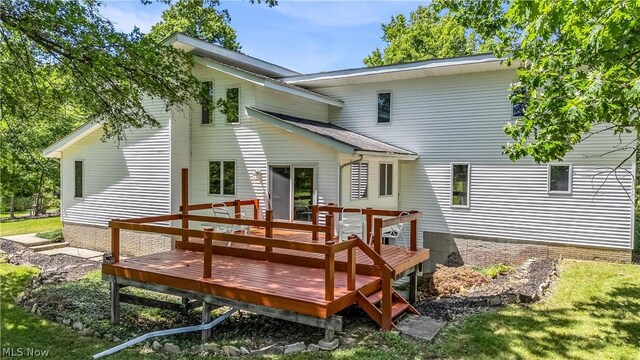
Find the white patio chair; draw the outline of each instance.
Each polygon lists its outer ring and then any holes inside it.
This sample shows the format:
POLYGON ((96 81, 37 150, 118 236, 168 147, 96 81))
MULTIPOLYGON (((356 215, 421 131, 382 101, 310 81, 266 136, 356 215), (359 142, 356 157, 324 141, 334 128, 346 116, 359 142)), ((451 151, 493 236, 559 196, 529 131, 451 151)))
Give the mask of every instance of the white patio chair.
MULTIPOLYGON (((212 227, 214 232, 228 233, 232 234, 241 231, 245 235, 249 235, 250 231, 250 227, 246 225, 231 224, 217 223, 203 223, 200 225, 205 226, 212 227)), ((212 203, 212 209, 214 217, 229 218, 234 218, 239 215, 239 219, 246 219, 246 216, 242 213, 234 214, 237 216, 232 216, 232 213, 227 207, 224 203, 212 203)), ((228 242, 228 246, 231 246, 231 242, 228 242)))
POLYGON ((351 235, 358 235, 362 239, 364 239, 365 225, 365 220, 362 213, 362 210, 360 209, 356 212, 346 212, 344 208, 341 213, 339 224, 339 241, 346 239, 351 235))
MULTIPOLYGON (((404 223, 399 223, 401 224, 394 225, 387 227, 383 228, 381 236, 388 239, 394 239, 397 244, 400 237, 407 251, 409 250, 406 240, 402 232, 403 227, 404 223)), ((404 211, 400 213, 399 217, 411 214, 408 212, 404 211)))

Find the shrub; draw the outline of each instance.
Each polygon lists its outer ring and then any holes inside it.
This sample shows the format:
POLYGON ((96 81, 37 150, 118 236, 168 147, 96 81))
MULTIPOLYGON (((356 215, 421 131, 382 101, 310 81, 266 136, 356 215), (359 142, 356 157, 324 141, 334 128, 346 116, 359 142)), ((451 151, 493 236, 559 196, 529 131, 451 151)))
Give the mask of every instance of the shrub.
POLYGON ((42 238, 46 239, 51 240, 52 243, 63 242, 64 240, 62 229, 57 229, 57 230, 42 232, 36 234, 36 236, 42 238))
POLYGON ((514 267, 500 263, 486 268, 478 269, 478 271, 486 276, 493 278, 496 278, 497 276, 507 274, 512 272, 514 267))

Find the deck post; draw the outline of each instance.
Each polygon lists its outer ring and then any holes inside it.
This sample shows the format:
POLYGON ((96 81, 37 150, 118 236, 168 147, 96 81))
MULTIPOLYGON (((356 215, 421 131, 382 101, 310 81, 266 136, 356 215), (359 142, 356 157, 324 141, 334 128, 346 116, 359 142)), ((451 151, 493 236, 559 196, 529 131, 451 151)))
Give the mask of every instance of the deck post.
MULTIPOLYGON (((212 321, 211 320, 211 306, 208 302, 203 302, 202 305, 202 325, 207 324, 212 321)), ((201 335, 202 341, 206 341, 210 340, 211 336, 211 329, 206 329, 208 330, 202 330, 202 334, 201 335)))
MULTIPOLYGON (((311 206, 311 219, 312 225, 318 225, 318 206, 317 204, 311 206)), ((317 239, 318 241, 318 232, 314 230, 312 233, 312 240, 316 241, 317 239)))
MULTIPOLYGON (((184 230, 189 228, 189 223, 188 216, 189 212, 188 208, 189 202, 189 170, 186 168, 182 168, 181 173, 181 209, 182 219, 181 226, 184 230)), ((188 242, 189 238, 187 234, 183 234, 182 237, 182 241, 188 242)))
POLYGON ((119 323, 120 317, 120 297, 119 295, 120 285, 114 281, 110 281, 110 292, 111 314, 111 323, 115 324, 119 323))
MULTIPOLYGON (((373 220, 373 216, 371 212, 367 211, 366 214, 366 239, 362 239, 366 242, 364 243, 370 244, 372 233, 373 220)), ((374 208, 368 207, 367 206, 366 210, 374 210, 372 209, 374 208)))
POLYGON ((382 219, 378 218, 377 217, 374 221, 373 237, 374 247, 374 251, 379 254, 381 254, 382 236, 382 219))
POLYGON ((347 290, 355 290, 356 282, 356 248, 355 246, 348 249, 347 270, 347 290))
POLYGON ((334 228, 333 215, 334 214, 330 213, 326 215, 325 220, 325 225, 327 229, 325 235, 325 244, 330 245, 334 244, 333 239, 333 232, 334 228))
POLYGON ((208 227, 203 229, 205 233, 204 240, 203 238, 204 244, 204 253, 203 278, 211 278, 212 270, 212 240, 211 233, 213 232, 213 228, 208 227))
MULTIPOLYGON (((260 217, 260 209, 259 200, 260 199, 257 198, 253 199, 253 219, 257 221, 260 217)), ((256 227, 257 229, 257 226, 256 227)))
POLYGON ((332 252, 328 254, 325 254, 325 300, 330 301, 334 301, 334 282, 335 256, 332 252))
POLYGON ((417 268, 414 268, 414 270, 409 276, 409 299, 408 299, 410 304, 414 304, 416 302, 417 298, 417 286, 418 282, 417 275, 418 275, 417 268))
POLYGON ((113 262, 115 264, 119 263, 120 257, 120 229, 118 228, 112 227, 111 230, 111 251, 114 259, 113 262))
MULTIPOLYGON (((267 210, 266 211, 266 219, 267 223, 265 227, 265 237, 268 238, 273 238, 273 228, 271 227, 271 223, 273 220, 273 210, 269 209, 267 210)), ((265 251, 267 252, 271 252, 273 251, 272 247, 265 247, 265 251)))
POLYGON ((417 243, 417 220, 412 220, 410 224, 410 250, 412 251, 416 251, 418 250, 417 243))
POLYGON ((392 330, 392 282, 391 275, 388 269, 383 269, 382 274, 382 300, 381 304, 382 316, 382 328, 386 330, 392 330))
POLYGON ((235 218, 239 218, 243 217, 241 215, 242 211, 241 208, 240 201, 241 200, 237 199, 235 201, 234 199, 234 204, 235 218))

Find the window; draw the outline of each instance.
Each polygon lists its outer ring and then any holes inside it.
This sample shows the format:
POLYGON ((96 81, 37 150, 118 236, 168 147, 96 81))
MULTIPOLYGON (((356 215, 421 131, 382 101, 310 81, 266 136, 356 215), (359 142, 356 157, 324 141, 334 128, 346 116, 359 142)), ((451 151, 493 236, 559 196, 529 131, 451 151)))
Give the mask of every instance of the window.
POLYGON ((572 189, 572 164, 562 164, 557 165, 551 164, 548 169, 548 193, 571 193, 572 189))
POLYGON ((393 164, 389 163, 380 163, 379 182, 379 196, 393 196, 393 164))
POLYGON ((235 161, 209 161, 209 195, 235 195, 235 161))
POLYGON ((391 92, 382 92, 377 95, 378 96, 377 107, 378 111, 377 122, 380 123, 389 123, 391 118, 391 92))
POLYGON ((83 198, 83 161, 75 161, 74 168, 75 186, 74 197, 77 198, 83 198))
POLYGON ((469 193, 470 171, 470 164, 452 164, 451 169, 451 207, 469 207, 469 193))
POLYGON ((368 194, 368 163, 358 162, 360 163, 353 163, 351 166, 351 199, 363 199, 367 198, 368 194))
POLYGON ((511 98, 512 102, 512 117, 520 117, 524 116, 527 103, 527 96, 525 88, 522 86, 513 91, 511 98))
POLYGON ((203 83, 206 88, 208 96, 208 102, 202 105, 202 109, 201 124, 213 124, 214 101, 213 103, 214 97, 214 88, 213 81, 207 81, 203 83))
POLYGON ((239 123, 239 87, 234 87, 232 88, 228 88, 226 92, 227 99, 226 110, 226 115, 227 123, 239 123))

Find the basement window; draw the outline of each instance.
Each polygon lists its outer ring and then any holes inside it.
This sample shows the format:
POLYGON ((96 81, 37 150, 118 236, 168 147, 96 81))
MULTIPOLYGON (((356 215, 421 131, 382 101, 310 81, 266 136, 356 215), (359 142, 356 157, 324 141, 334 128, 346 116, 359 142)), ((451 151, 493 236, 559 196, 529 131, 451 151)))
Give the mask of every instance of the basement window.
POLYGON ((213 124, 214 100, 214 88, 213 81, 207 81, 203 83, 206 89, 208 95, 207 102, 202 105, 201 124, 213 124))
POLYGON ((390 123, 391 117, 391 92, 379 92, 377 96, 377 123, 390 123))
POLYGON ((226 93, 227 100, 226 109, 227 113, 226 114, 227 123, 239 123, 239 88, 237 87, 227 88, 226 93))
POLYGON ((379 182, 379 197, 388 196, 393 196, 393 164, 389 163, 380 163, 379 182))
POLYGON ((77 198, 83 198, 83 161, 75 161, 74 164, 74 180, 75 184, 74 189, 74 197, 77 198))
POLYGON ((360 199, 366 199, 368 195, 368 163, 364 162, 359 162, 351 164, 351 177, 350 181, 351 189, 351 200, 360 199))
POLYGON ((570 194, 572 191, 572 164, 550 164, 548 168, 548 193, 565 194, 570 194))
POLYGON ((470 171, 470 164, 451 164, 451 207, 469 207, 470 171))
POLYGON ((235 161, 209 161, 209 195, 235 195, 236 177, 235 161))

